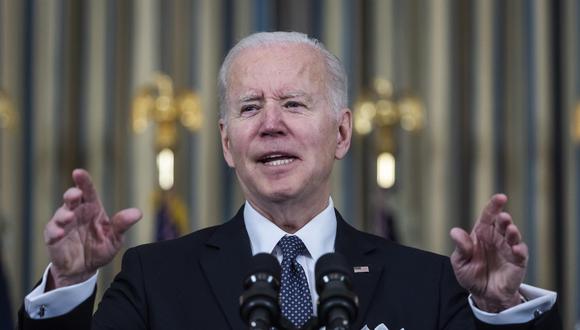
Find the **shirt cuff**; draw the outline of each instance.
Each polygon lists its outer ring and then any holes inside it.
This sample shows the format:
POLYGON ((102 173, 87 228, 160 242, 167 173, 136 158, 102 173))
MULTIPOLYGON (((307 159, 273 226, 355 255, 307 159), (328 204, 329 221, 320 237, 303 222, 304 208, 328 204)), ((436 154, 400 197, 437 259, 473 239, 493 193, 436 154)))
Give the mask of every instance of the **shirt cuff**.
POLYGON ((528 301, 515 306, 500 312, 501 313, 491 313, 483 311, 477 308, 470 295, 468 299, 470 305, 476 318, 485 323, 494 325, 511 324, 518 324, 527 323, 552 308, 555 303, 557 297, 557 293, 552 291, 546 290, 528 285, 522 284, 519 291, 528 301))
POLYGON ((97 281, 98 272, 86 281, 73 285, 55 289, 45 293, 45 289, 47 280, 47 276, 51 266, 50 263, 45 270, 40 284, 31 292, 25 297, 24 307, 30 318, 37 319, 51 318, 63 315, 71 311, 92 295, 97 281))

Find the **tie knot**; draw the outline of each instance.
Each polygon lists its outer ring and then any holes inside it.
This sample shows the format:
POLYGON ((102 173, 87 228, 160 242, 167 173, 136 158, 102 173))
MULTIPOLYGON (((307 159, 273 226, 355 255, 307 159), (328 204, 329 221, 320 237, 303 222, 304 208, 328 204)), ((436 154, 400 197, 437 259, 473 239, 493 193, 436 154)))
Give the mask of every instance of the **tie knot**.
POLYGON ((297 236, 292 236, 286 235, 279 241, 278 245, 282 251, 283 258, 288 258, 293 261, 298 255, 303 254, 306 249, 304 244, 301 239, 297 236))

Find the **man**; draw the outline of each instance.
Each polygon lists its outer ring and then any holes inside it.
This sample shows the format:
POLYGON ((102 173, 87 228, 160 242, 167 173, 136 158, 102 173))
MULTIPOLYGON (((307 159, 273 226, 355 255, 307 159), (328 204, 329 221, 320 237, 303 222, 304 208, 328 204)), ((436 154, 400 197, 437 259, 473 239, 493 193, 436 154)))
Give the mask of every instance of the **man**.
MULTIPOLYGON (((347 107, 346 77, 340 62, 321 45, 301 33, 257 33, 244 39, 230 51, 220 70, 221 142, 226 163, 235 170, 246 200, 237 215, 226 224, 202 230, 179 239, 129 249, 124 257, 122 269, 106 292, 92 320, 93 329, 245 329, 238 312, 238 300, 251 256, 261 252, 273 253, 283 265, 280 301, 283 315, 299 327, 315 312, 314 263, 322 254, 335 251, 344 255, 352 267, 366 266, 367 271, 354 274, 354 289, 360 300, 359 314, 353 328, 374 328, 382 324, 391 329, 472 329, 503 328, 492 324, 511 324, 510 328, 533 329, 561 329, 555 305, 555 294, 522 285, 528 256, 527 248, 509 214, 502 211, 507 199, 504 195, 493 196, 470 235, 457 227, 450 233, 457 247, 451 258, 455 275, 447 258, 390 243, 351 228, 334 209, 330 193, 330 175, 335 159, 342 159, 349 149, 352 129, 352 113, 347 107)), ((21 329, 89 328, 97 269, 110 261, 121 246, 124 232, 142 216, 137 209, 126 209, 109 218, 101 204, 87 172, 75 169, 73 176, 76 186, 64 193, 64 204, 47 224, 45 238, 51 261, 41 283, 27 298, 18 318, 21 329)))

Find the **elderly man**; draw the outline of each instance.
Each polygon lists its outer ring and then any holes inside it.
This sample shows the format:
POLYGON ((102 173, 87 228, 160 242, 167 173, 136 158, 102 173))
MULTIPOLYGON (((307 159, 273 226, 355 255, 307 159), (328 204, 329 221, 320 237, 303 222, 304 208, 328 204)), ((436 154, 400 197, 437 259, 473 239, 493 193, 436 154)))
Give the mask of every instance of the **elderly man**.
POLYGON ((26 299, 19 315, 20 329, 77 329, 84 328, 105 329, 245 329, 238 311, 238 299, 251 256, 261 252, 272 253, 282 264, 280 304, 283 316, 300 328, 315 313, 314 263, 323 254, 335 251, 345 256, 351 267, 366 266, 365 271, 354 274, 353 287, 360 300, 358 317, 353 328, 426 329, 480 329, 497 328, 538 329, 559 329, 561 325, 555 306, 556 294, 522 285, 528 256, 527 248, 509 214, 502 211, 507 199, 504 195, 494 195, 483 211, 470 235, 457 227, 450 233, 457 246, 451 259, 398 245, 358 231, 348 225, 334 208, 330 193, 330 175, 335 160, 343 158, 349 149, 352 131, 352 113, 347 107, 346 75, 340 61, 317 42, 300 33, 256 33, 241 41, 228 53, 219 75, 221 114, 219 125, 224 158, 235 171, 247 201, 235 217, 225 224, 196 232, 179 239, 129 249, 124 256, 122 269, 106 292, 94 316, 92 312, 97 269, 111 261, 121 246, 124 232, 142 216, 137 209, 124 210, 109 218, 101 204, 87 172, 78 169, 72 173, 75 186, 64 193, 64 203, 46 226, 45 238, 51 260, 40 284, 26 299))

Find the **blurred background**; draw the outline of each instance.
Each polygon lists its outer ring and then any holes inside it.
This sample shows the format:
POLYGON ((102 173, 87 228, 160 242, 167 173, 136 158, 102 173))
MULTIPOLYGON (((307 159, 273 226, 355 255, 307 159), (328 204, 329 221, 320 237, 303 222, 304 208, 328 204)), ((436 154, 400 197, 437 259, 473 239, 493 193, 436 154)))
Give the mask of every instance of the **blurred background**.
MULTIPOLYGON (((411 246, 449 255, 453 248, 448 233, 453 226, 470 228, 484 204, 495 191, 509 194, 509 209, 529 246, 531 258, 525 282, 558 291, 566 329, 579 328, 580 309, 580 141, 580 0, 364 0, 0 0, 0 329, 9 329, 23 298, 41 276, 48 262, 43 240, 43 227, 61 203, 62 194, 72 183, 70 172, 79 166, 89 170, 108 211, 134 206, 144 211, 144 219, 129 232, 126 247, 168 238, 228 220, 243 202, 234 174, 224 163, 219 143, 216 74, 226 52, 237 40, 255 31, 290 30, 303 32, 320 40, 344 62, 350 81, 350 102, 355 115, 355 133, 348 157, 336 165, 333 175, 333 198, 337 208, 355 226, 411 246)), ((99 295, 120 267, 120 256, 100 273, 99 295)))

